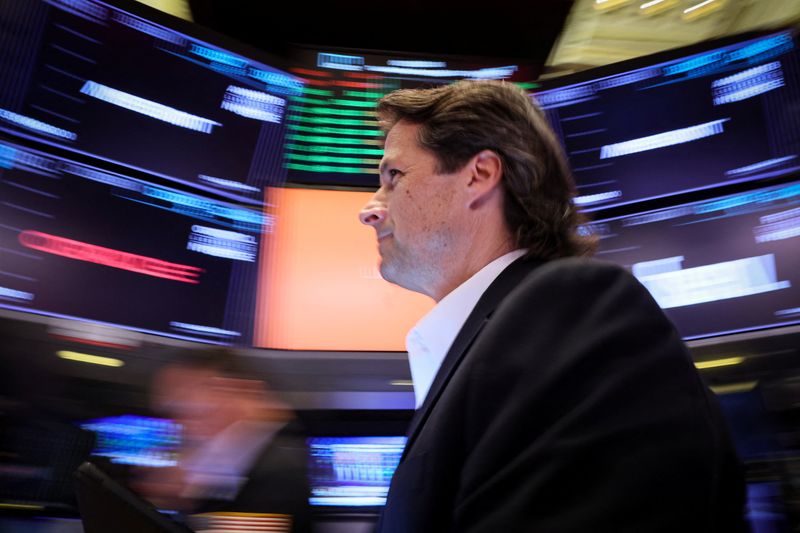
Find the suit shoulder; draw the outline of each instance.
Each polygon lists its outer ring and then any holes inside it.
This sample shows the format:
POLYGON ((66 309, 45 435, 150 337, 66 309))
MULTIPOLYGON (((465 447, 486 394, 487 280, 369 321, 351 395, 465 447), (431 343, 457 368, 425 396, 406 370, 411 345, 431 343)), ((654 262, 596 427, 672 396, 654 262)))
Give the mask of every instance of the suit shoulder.
POLYGON ((529 272, 508 295, 504 304, 515 306, 534 306, 539 307, 544 304, 551 313, 560 308, 571 308, 580 309, 582 313, 589 309, 617 308, 621 305, 653 312, 663 313, 647 289, 625 268, 610 262, 593 259, 571 257, 547 262, 529 272))
POLYGON ((530 272, 526 277, 524 283, 556 283, 573 285, 618 282, 638 285, 638 281, 629 271, 618 265, 607 261, 578 257, 568 257, 547 262, 530 272))

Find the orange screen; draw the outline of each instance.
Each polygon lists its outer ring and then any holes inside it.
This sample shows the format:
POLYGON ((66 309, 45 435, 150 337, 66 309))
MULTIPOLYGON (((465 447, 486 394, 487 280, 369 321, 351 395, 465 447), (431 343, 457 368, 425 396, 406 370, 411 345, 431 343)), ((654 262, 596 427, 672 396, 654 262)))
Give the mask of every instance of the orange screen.
POLYGON ((378 271, 379 258, 374 229, 360 224, 357 214, 373 193, 365 192, 300 189, 269 189, 267 193, 267 215, 273 217, 272 232, 265 234, 260 270, 255 333, 255 346, 279 349, 357 351, 405 351, 405 337, 408 331, 434 304, 430 298, 408 291, 383 280, 378 271))

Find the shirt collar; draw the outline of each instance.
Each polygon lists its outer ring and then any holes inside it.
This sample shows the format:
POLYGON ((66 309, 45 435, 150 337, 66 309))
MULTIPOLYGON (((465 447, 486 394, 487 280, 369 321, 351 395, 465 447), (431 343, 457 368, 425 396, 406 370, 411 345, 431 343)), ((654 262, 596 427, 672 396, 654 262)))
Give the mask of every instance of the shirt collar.
POLYGON ((506 267, 528 251, 524 249, 518 249, 501 256, 488 264, 448 294, 410 330, 406 338, 406 342, 417 408, 421 406, 440 367, 456 336, 484 292, 506 267))

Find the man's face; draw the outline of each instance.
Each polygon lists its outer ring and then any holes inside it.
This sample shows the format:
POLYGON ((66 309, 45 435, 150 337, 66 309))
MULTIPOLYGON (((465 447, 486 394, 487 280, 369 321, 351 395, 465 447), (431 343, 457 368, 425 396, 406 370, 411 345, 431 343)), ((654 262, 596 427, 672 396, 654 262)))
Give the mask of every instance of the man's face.
POLYGON ((214 381, 218 376, 210 370, 177 366, 168 367, 157 375, 153 388, 153 403, 156 410, 163 413, 182 425, 184 437, 192 443, 202 442, 226 427, 235 420, 236 398, 213 386, 214 381))
POLYGON ((459 172, 448 174, 437 174, 437 160, 433 153, 421 147, 417 140, 419 126, 400 121, 387 134, 380 170, 381 187, 360 212, 361 223, 375 227, 381 259, 380 270, 383 278, 405 288, 436 298, 437 287, 441 282, 448 263, 458 261, 458 257, 452 257, 456 240, 458 236, 459 172))

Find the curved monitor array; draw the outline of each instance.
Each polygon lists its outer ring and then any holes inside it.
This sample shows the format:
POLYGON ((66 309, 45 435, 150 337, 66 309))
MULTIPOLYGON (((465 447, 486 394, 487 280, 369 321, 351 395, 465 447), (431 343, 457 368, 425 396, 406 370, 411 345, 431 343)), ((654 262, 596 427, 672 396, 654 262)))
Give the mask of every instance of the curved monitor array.
POLYGON ((293 99, 287 119, 286 165, 289 181, 312 185, 336 185, 378 187, 378 167, 382 154, 382 137, 374 112, 376 101, 385 94, 398 89, 444 85, 458 80, 503 79, 529 89, 537 85, 531 81, 537 74, 532 66, 496 61, 492 63, 471 58, 449 57, 400 57, 386 53, 345 50, 318 50, 296 47, 291 56, 290 72, 302 77, 306 86, 303 97, 293 99))
POLYGON ((0 308, 91 321, 197 341, 284 349, 402 351, 405 331, 431 305, 389 286, 377 277, 375 246, 369 229, 357 227, 356 211, 369 193, 351 190, 319 192, 282 188, 287 183, 312 187, 376 188, 382 141, 372 109, 376 99, 392 89, 448 83, 458 79, 504 79, 531 90, 559 136, 572 165, 579 191, 576 202, 597 220, 585 229, 601 236, 600 256, 627 266, 653 293, 687 339, 800 322, 794 246, 800 233, 794 185, 786 183, 800 171, 800 118, 790 110, 800 105, 800 77, 796 36, 791 31, 745 37, 618 65, 540 86, 533 67, 508 62, 296 48, 290 58, 270 57, 144 7, 117 0, 38 0, 0 3, 0 239, 0 308), (403 299, 403 319, 375 325, 358 321, 377 294, 383 308, 403 299), (303 213, 320 212, 319 201, 342 208, 330 215, 351 237, 336 236, 324 217, 305 217, 303 213), (384 332, 362 340, 362 331, 384 332))
POLYGON ((800 320, 800 255, 797 250, 800 233, 800 182, 766 188, 597 221, 587 228, 601 238, 598 257, 618 263, 628 268, 650 292, 686 339, 734 333, 796 323, 800 320))
POLYGON ((563 79, 534 93, 569 156, 578 189, 577 203, 596 220, 584 229, 600 237, 599 257, 627 267, 647 287, 686 340, 800 323, 800 302, 797 249, 800 232, 800 186, 795 180, 800 170, 800 58, 795 30, 764 35, 729 39, 723 44, 670 52, 563 79))
POLYGON ((0 39, 0 131, 128 168, 247 203, 260 204, 260 190, 267 184, 283 183, 285 172, 281 161, 287 99, 302 93, 302 80, 264 62, 246 57, 103 2, 92 0, 38 0, 30 2, 5 2, 0 11, 4 31, 0 39))
POLYGON ((266 223, 260 211, 147 182, 69 159, 7 142, 0 142, 0 168, 2 172, 0 210, 0 244, 3 260, 0 269, 0 306, 65 318, 75 318, 125 326, 142 331, 210 342, 250 342, 252 325, 250 319, 255 299, 260 237, 266 223))
POLYGON ((728 185, 796 174, 800 169, 800 120, 792 110, 800 103, 800 56, 792 30, 755 38, 744 38, 723 46, 694 53, 669 52, 669 57, 631 61, 635 66, 612 66, 611 73, 593 72, 591 79, 572 82, 558 81, 558 86, 534 93, 568 154, 579 191, 576 201, 586 212, 728 185))

